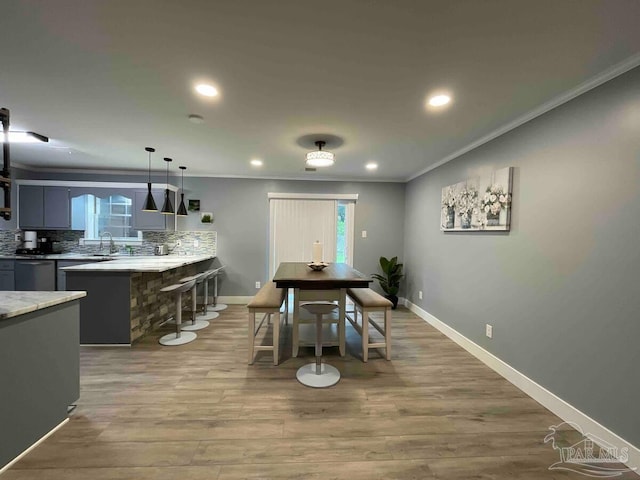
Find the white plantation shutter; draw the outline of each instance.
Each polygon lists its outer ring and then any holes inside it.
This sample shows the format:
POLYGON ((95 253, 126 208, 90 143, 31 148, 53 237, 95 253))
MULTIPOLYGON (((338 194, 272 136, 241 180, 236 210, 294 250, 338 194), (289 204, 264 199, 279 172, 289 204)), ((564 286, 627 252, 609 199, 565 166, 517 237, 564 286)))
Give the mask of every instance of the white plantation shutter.
POLYGON ((323 260, 330 263, 335 261, 337 233, 336 229, 337 219, 337 200, 270 199, 270 257, 269 274, 271 278, 281 262, 310 262, 312 258, 312 246, 315 241, 320 241, 323 245, 323 260))

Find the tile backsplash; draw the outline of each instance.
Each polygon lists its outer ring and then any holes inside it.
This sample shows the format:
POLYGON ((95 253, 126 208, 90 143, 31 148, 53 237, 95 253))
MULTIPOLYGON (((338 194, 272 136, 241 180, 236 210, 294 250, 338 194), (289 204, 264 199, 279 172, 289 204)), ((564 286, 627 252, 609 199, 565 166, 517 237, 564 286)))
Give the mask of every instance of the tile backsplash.
MULTIPOLYGON (((193 255, 207 254, 216 255, 217 251, 217 233, 213 231, 182 231, 178 232, 170 231, 166 232, 146 231, 143 234, 143 243, 132 244, 134 255, 153 255, 155 246, 159 244, 165 244, 169 246, 170 254, 193 255), (178 239, 182 245, 177 246, 178 239)), ((80 245, 79 240, 83 237, 84 231, 39 231, 38 236, 45 236, 61 243, 63 253, 71 252, 92 254, 99 253, 99 245, 80 245)), ((15 235, 20 234, 22 230, 0 230, 0 255, 11 255, 21 245, 21 241, 15 241, 15 235)), ((120 247, 124 252, 124 246, 120 247)))

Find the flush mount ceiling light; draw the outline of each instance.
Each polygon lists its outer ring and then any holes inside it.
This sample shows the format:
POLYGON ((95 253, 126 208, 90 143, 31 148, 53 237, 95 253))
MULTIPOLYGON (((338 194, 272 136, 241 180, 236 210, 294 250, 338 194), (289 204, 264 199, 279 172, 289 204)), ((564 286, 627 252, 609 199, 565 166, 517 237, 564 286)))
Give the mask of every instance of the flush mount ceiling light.
POLYGON ((263 165, 263 161, 259 159, 252 159, 250 162, 251 165, 257 167, 259 167, 263 165))
POLYGON ((151 153, 155 152, 155 149, 151 147, 146 147, 145 149, 148 153, 149 162, 148 173, 148 180, 147 187, 148 185, 148 190, 145 202, 142 211, 153 211, 157 212, 158 210, 153 197, 151 190, 151 186, 152 186, 150 178, 151 172, 151 153))
POLYGON ((451 98, 449 95, 443 94, 438 94, 440 95, 435 95, 429 98, 428 103, 430 106, 434 107, 438 107, 443 106, 451 102, 451 98))
MULTIPOLYGON (((9 143, 37 143, 42 142, 47 143, 49 142, 49 138, 43 135, 33 132, 10 131, 8 134, 9 143)), ((4 143, 4 136, 0 136, 0 143, 4 143)))
POLYGON ((319 150, 310 152, 306 154, 306 165, 312 167, 326 167, 334 165, 335 161, 333 153, 326 151, 321 150, 327 142, 321 141, 316 141, 315 144, 319 150))
POLYGON ((184 201, 184 171, 188 168, 185 166, 178 166, 181 171, 182 180, 181 187, 181 199, 179 207, 177 213, 178 216, 187 216, 188 214, 184 201))
POLYGON ((164 202, 162 208, 161 213, 167 215, 174 214, 174 209, 170 197, 170 192, 168 187, 169 183, 168 184, 169 172, 169 164, 173 160, 170 158, 166 158, 165 156, 164 160, 166 163, 166 185, 164 202))
POLYGON ((196 92, 197 92, 202 95, 208 97, 216 97, 219 93, 217 89, 213 86, 208 84, 198 84, 195 88, 196 92))

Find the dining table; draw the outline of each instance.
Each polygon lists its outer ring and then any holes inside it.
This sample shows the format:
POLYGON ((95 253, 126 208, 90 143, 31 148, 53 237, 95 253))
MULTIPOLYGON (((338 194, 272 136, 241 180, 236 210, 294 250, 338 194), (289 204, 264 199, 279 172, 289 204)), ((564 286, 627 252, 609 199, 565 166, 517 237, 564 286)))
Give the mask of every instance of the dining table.
MULTIPOLYGON (((339 343, 342 347, 345 342, 346 293, 348 288, 368 288, 372 279, 345 263, 329 263, 320 270, 314 270, 307 262, 281 262, 272 280, 278 288, 293 289, 294 297, 293 326, 298 325, 301 302, 337 302, 339 319, 338 329, 339 343)), ((322 348, 322 336, 316 333, 316 362, 299 367, 297 374, 297 378, 302 384, 313 387, 320 388, 331 386, 338 382, 340 378, 340 373, 336 368, 324 363, 320 366, 320 359, 322 348)), ((317 332, 321 332, 321 316, 316 316, 317 332)), ((294 342, 297 341, 297 328, 294 328, 294 342)), ((345 355, 344 347, 340 348, 341 357, 345 355)))

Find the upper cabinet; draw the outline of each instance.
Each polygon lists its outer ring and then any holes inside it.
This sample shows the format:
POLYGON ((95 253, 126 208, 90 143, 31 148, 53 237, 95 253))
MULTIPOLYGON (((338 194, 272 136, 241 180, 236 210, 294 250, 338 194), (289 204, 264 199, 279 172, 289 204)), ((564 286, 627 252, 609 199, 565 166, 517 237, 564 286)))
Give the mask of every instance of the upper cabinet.
MULTIPOLYGON (((110 232, 114 238, 138 238, 138 231, 154 231, 175 230, 176 219, 175 214, 166 215, 159 212, 142 212, 147 192, 140 184, 97 182, 65 182, 43 181, 27 180, 19 186, 18 216, 20 229, 75 230, 85 231, 85 239, 98 239, 101 232, 110 232)), ((164 202, 164 190, 155 189, 152 191, 157 207, 161 209, 164 202)), ((170 186, 169 193, 174 209, 177 209, 175 187, 170 186)))
POLYGON ((69 188, 62 186, 21 185, 19 188, 19 207, 18 211, 19 221, 19 228, 24 229, 47 229, 51 230, 62 229, 69 229, 71 225, 70 200, 69 188))

